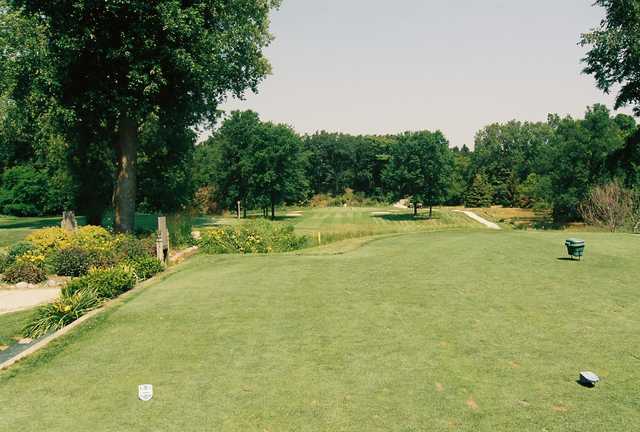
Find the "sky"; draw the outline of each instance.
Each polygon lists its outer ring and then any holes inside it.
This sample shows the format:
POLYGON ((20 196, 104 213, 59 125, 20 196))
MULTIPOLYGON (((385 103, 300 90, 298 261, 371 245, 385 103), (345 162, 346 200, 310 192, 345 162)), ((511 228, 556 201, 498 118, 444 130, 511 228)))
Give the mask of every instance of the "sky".
POLYGON ((598 25, 604 14, 601 8, 592 6, 592 0, 285 0, 279 10, 273 13, 271 30, 276 39, 265 51, 274 71, 260 86, 258 94, 248 93, 244 101, 230 100, 220 108, 226 111, 251 109, 258 112, 263 120, 289 124, 301 134, 323 130, 356 134, 384 134, 415 130, 442 130, 452 146, 473 145, 475 133, 487 124, 512 120, 544 121, 550 112, 581 117, 589 104, 604 103, 612 108, 614 97, 598 90, 592 77, 581 73, 585 48, 577 46, 581 34, 598 25))

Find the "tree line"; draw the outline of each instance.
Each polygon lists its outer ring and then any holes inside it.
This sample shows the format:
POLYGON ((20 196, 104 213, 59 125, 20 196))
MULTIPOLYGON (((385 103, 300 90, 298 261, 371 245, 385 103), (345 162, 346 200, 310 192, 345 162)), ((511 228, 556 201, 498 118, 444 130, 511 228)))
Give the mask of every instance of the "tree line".
POLYGON ((527 122, 513 121, 488 125, 476 134, 473 150, 466 146, 451 148, 442 132, 418 131, 395 135, 361 136, 324 132, 300 136, 287 126, 261 122, 257 114, 252 112, 234 112, 213 137, 196 147, 194 164, 195 188, 207 191, 208 196, 222 208, 234 209, 237 201, 242 201, 242 208, 263 208, 288 203, 304 203, 317 194, 339 195, 349 190, 368 198, 389 203, 401 198, 410 198, 416 212, 419 204, 430 207, 441 204, 480 207, 494 205, 547 209, 552 211, 555 221, 580 220, 579 208, 593 187, 617 180, 629 189, 640 188, 640 159, 638 126, 633 117, 623 114, 613 115, 603 104, 588 108, 583 118, 550 114, 546 122, 527 122), (278 145, 270 146, 274 141, 260 128, 284 130, 280 137, 281 153, 277 153, 278 145), (278 184, 270 182, 270 178, 278 178, 278 184))
MULTIPOLYGON (((557 221, 575 220, 583 216, 580 209, 595 187, 613 182, 628 192, 639 189, 640 137, 634 117, 613 114, 603 105, 590 106, 582 119, 552 114, 544 123, 514 121, 489 125, 478 132, 473 146, 452 147, 441 131, 420 131, 391 135, 356 136, 325 131, 300 137, 291 127, 261 121, 255 112, 231 113, 207 142, 197 145, 194 127, 219 123, 219 105, 229 94, 241 97, 246 90, 255 90, 271 69, 261 50, 272 40, 268 31, 270 10, 279 6, 279 1, 237 1, 200 0, 191 2, 126 0, 109 2, 0 0, 0 213, 23 215, 53 214, 73 208, 96 224, 106 210, 113 209, 117 231, 132 231, 135 211, 172 212, 199 205, 211 210, 258 209, 273 216, 278 204, 307 202, 314 196, 351 194, 383 202, 409 197, 416 213, 419 205, 462 204, 473 207, 495 204, 549 209, 557 221)), ((586 73, 593 75, 603 92, 617 91, 615 108, 630 106, 640 115, 640 33, 640 16, 627 0, 597 0, 607 14, 600 26, 581 36, 580 44, 590 49, 584 60, 586 73)))

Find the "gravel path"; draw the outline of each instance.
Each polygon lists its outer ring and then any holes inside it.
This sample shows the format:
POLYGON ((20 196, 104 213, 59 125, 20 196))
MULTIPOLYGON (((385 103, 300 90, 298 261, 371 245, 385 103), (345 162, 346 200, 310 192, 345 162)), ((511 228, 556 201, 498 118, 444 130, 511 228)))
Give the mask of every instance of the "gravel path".
POLYGON ((470 211, 468 211, 454 210, 457 212, 463 213, 469 217, 477 221, 482 224, 491 229, 498 230, 502 229, 497 225, 498 224, 489 221, 481 217, 475 213, 470 211))
POLYGON ((54 288, 47 289, 8 290, 0 290, 0 314, 2 314, 31 308, 42 304, 51 302, 59 296, 60 289, 54 288))

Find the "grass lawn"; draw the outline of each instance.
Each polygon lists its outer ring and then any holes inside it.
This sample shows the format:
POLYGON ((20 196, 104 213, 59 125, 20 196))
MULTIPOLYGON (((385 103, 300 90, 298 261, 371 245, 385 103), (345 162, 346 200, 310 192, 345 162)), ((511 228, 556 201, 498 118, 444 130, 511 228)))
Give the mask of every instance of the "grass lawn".
POLYGON ((25 327, 29 320, 34 314, 34 310, 28 310, 19 312, 4 314, 0 315, 0 346, 9 347, 18 342, 13 338, 21 337, 21 330, 25 327))
POLYGON ((174 274, 85 325, 45 351, 0 374, 0 430, 94 431, 147 430, 304 431, 413 431, 436 430, 483 431, 633 431, 640 423, 640 324, 638 236, 585 233, 587 253, 582 263, 564 260, 563 232, 484 231, 423 233, 389 236, 365 243, 358 239, 344 242, 346 253, 195 257, 174 274), (593 370, 604 379, 594 390, 576 384, 579 370, 593 370), (146 404, 137 400, 137 384, 154 383, 155 398, 146 404))
POLYGON ((59 217, 25 217, 3 216, 0 215, 0 248, 5 248, 10 246, 13 244, 22 240, 26 237, 35 229, 51 226, 59 226, 61 218, 59 217))

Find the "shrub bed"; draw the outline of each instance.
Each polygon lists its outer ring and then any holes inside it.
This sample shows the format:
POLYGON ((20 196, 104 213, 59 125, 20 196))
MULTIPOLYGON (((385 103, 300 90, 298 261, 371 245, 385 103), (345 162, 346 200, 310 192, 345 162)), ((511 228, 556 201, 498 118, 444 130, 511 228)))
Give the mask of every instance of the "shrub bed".
POLYGON ((141 257, 125 261, 126 265, 131 267, 132 270, 137 279, 141 280, 145 280, 163 271, 165 266, 159 261, 155 258, 149 256, 147 257, 141 257))
POLYGON ((70 233, 59 228, 49 228, 36 231, 28 237, 28 241, 15 245, 4 259, 0 256, 0 266, 6 267, 5 279, 9 281, 25 281, 34 283, 46 280, 45 264, 58 275, 75 277, 62 290, 59 298, 56 302, 38 308, 33 319, 24 329, 24 334, 28 337, 36 338, 61 328, 72 322, 89 311, 98 307, 105 301, 116 297, 134 287, 137 281, 148 279, 164 269, 164 265, 154 258, 151 251, 155 248, 155 241, 152 237, 142 240, 130 235, 113 235, 101 227, 87 226, 70 233))
POLYGON ((235 254, 285 252, 300 249, 307 245, 308 239, 303 236, 296 236, 292 225, 275 223, 265 220, 247 221, 235 227, 230 226, 204 232, 198 243, 202 251, 209 254, 235 254))

